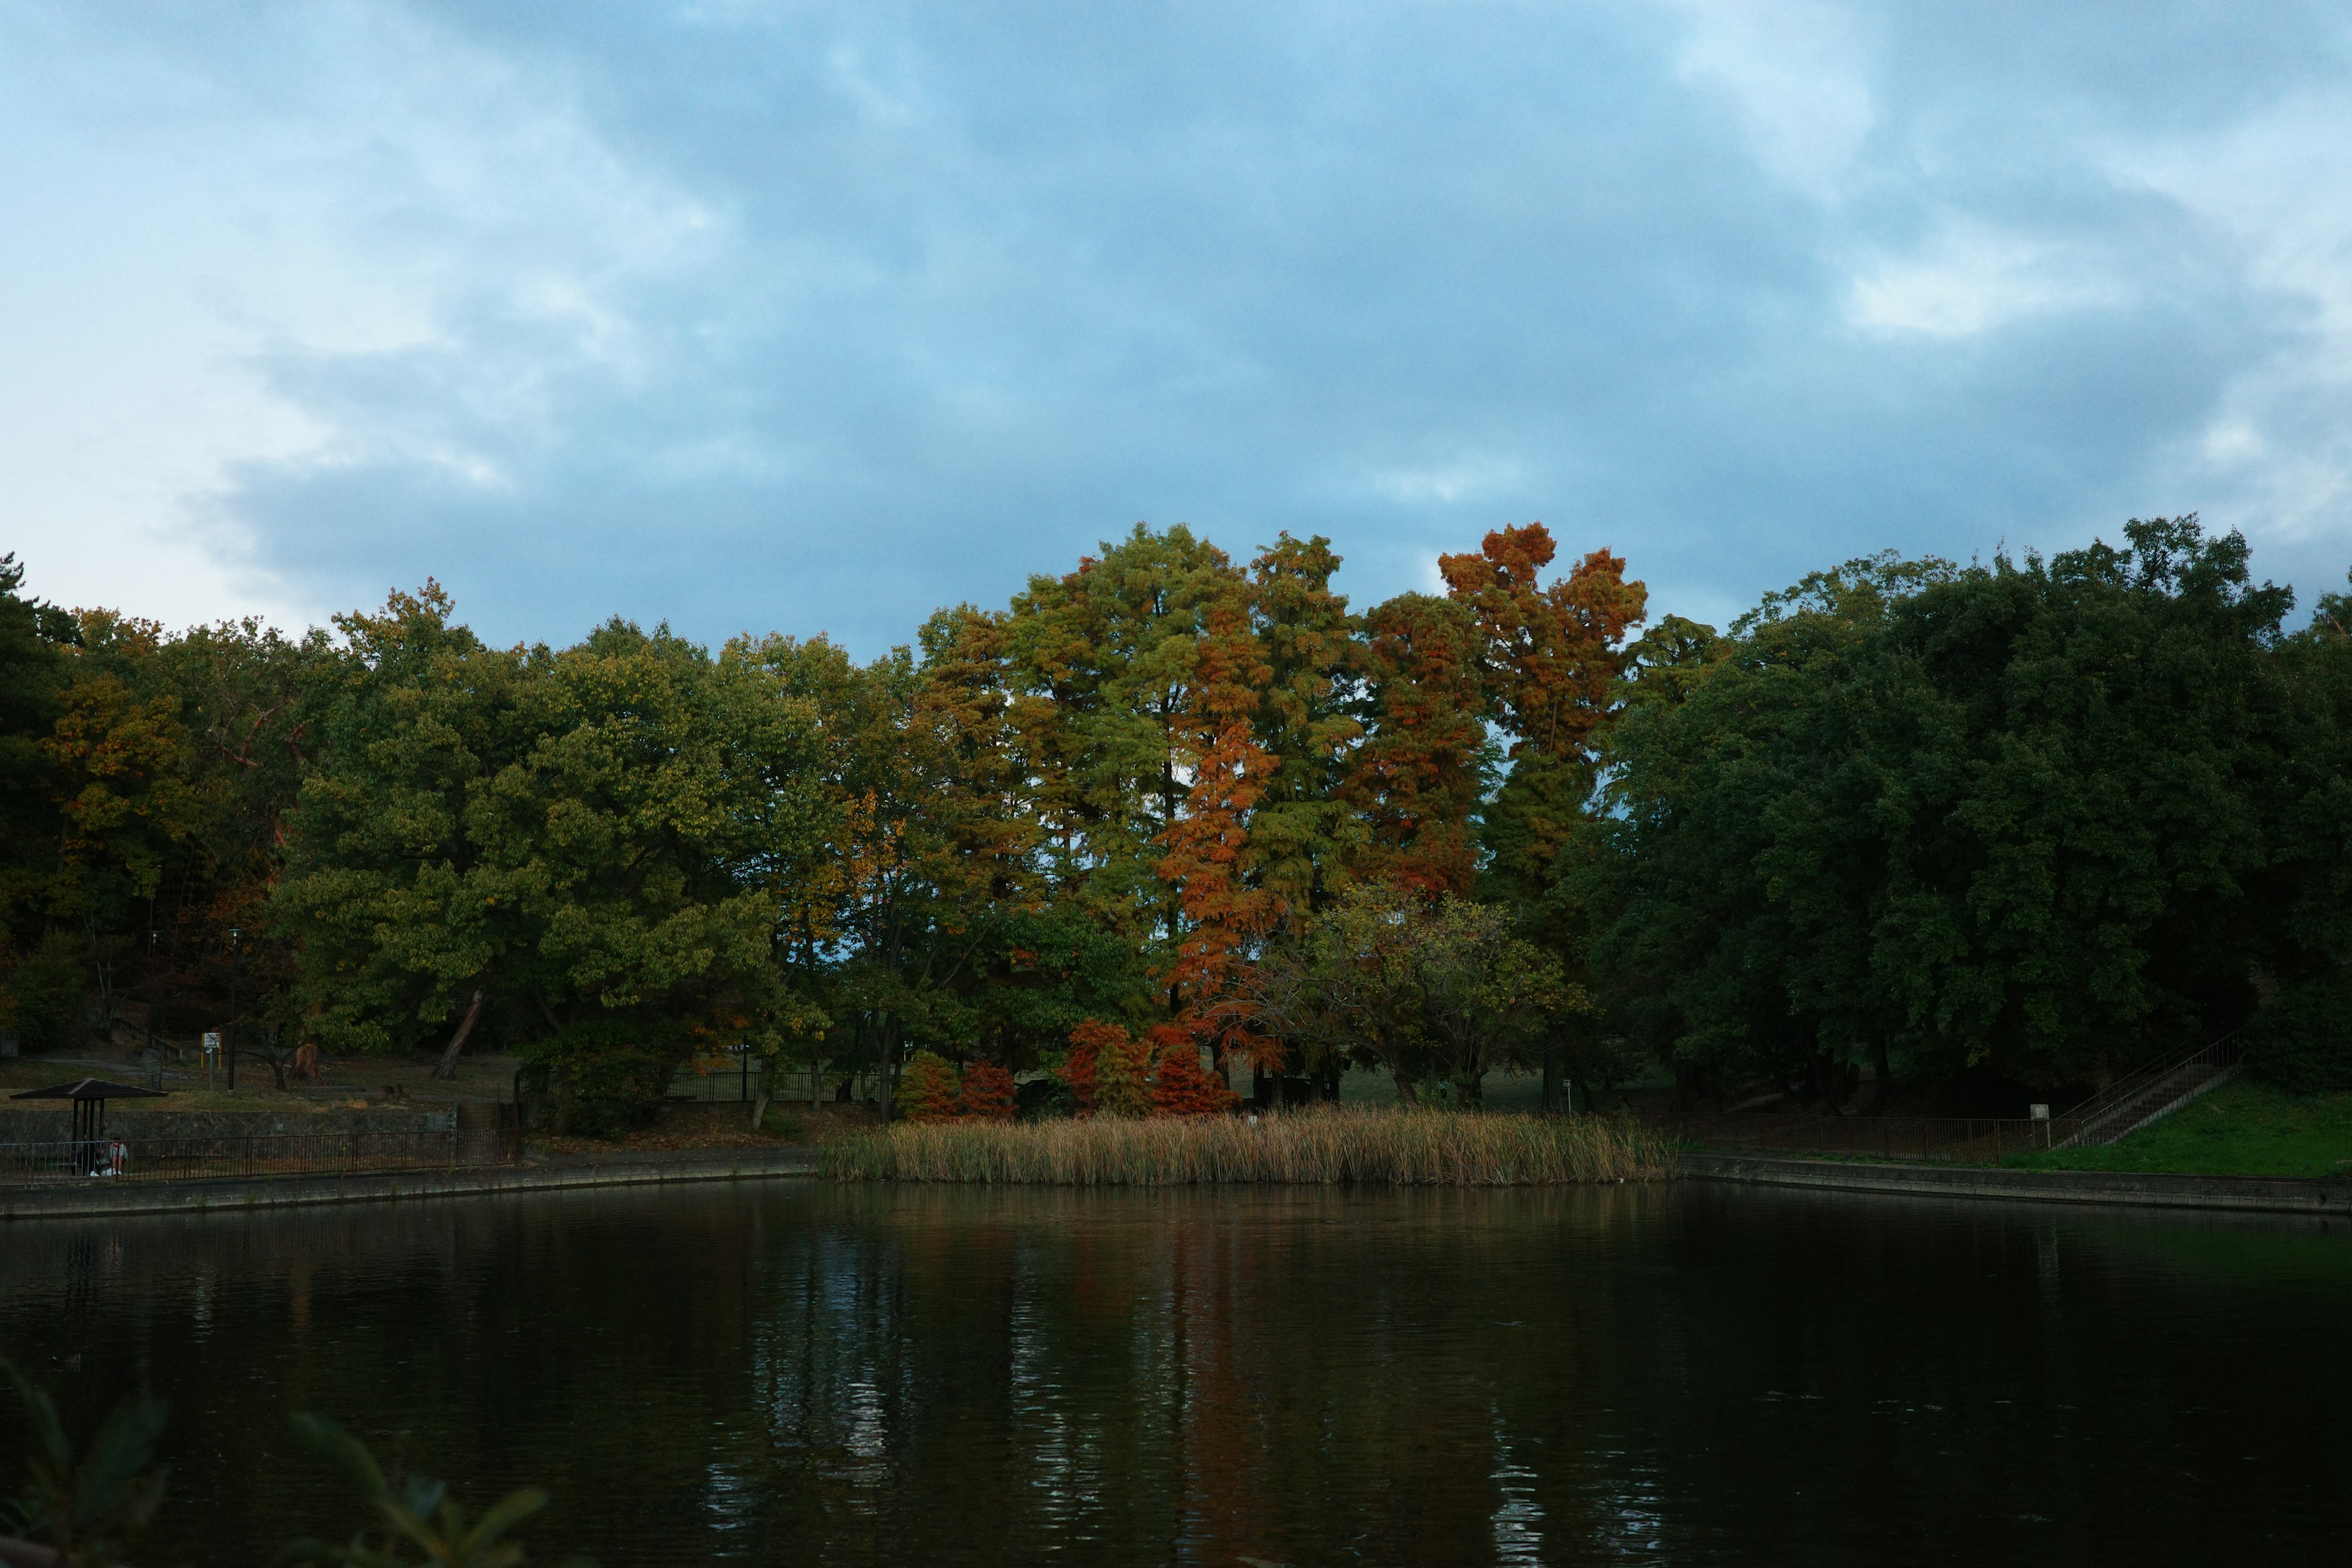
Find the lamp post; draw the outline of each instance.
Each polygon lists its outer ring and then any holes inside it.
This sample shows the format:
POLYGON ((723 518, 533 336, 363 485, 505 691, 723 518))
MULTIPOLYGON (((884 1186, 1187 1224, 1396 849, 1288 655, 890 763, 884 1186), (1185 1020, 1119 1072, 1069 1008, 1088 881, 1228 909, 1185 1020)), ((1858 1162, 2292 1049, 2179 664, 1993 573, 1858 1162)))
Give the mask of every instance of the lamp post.
POLYGON ((231 1096, 235 1093, 236 1079, 236 1028, 238 1008, 241 928, 231 928, 229 931, 231 965, 230 986, 230 1016, 225 1026, 225 1045, 226 1088, 231 1096))

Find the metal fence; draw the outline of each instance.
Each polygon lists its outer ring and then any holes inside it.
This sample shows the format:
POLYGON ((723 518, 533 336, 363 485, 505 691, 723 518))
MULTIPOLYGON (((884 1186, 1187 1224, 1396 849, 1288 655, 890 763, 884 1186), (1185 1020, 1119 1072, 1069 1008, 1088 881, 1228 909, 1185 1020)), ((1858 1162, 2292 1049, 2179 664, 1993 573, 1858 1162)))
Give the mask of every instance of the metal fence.
POLYGON ((352 1173, 499 1164, 512 1162, 520 1152, 515 1127, 435 1131, 202 1137, 138 1137, 0 1144, 0 1184, 23 1185, 108 1180, 145 1181, 352 1173))
POLYGON ((1729 1112, 1658 1117, 1653 1124, 1695 1148, 1959 1163, 1986 1163, 2014 1153, 2064 1146, 2080 1130, 2079 1121, 2068 1116, 2045 1120, 1935 1118, 1892 1116, 1802 1116, 1785 1114, 1729 1112))

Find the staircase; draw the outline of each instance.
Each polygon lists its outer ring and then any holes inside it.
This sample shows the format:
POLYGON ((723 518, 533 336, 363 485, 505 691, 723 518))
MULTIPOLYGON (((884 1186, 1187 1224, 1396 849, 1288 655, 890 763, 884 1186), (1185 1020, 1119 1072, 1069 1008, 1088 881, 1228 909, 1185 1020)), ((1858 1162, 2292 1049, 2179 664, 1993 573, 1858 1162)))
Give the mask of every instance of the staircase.
POLYGON ((2240 1058, 2236 1031, 2210 1044, 2188 1048, 2116 1079, 2059 1121, 2074 1122, 2079 1130, 2053 1145, 2056 1148, 2092 1147, 2113 1143, 2211 1090, 2235 1075, 2240 1058))

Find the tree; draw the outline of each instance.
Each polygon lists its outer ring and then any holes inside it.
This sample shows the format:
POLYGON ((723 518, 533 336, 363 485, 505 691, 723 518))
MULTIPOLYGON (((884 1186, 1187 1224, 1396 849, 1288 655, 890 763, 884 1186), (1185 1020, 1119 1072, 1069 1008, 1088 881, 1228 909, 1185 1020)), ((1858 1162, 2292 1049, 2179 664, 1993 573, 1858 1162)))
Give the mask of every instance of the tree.
POLYGON ((1476 871, 1472 826, 1493 757, 1484 721, 1485 701, 1477 667, 1479 642, 1476 627, 1465 611, 1447 600, 1408 593, 1377 606, 1366 617, 1365 738, 1354 755, 1346 793, 1360 821, 1362 837, 1351 874, 1359 879, 1389 882, 1427 894, 1469 892, 1476 871))
POLYGON ((1155 1025, 1150 1037, 1156 1061, 1150 1077, 1150 1100, 1154 1115, 1197 1116, 1228 1113, 1240 1104, 1240 1097, 1202 1067, 1202 1048, 1191 1029, 1177 1024, 1155 1025))
POLYGON ((319 753, 286 820, 289 858, 269 905, 277 928, 301 944, 299 992, 304 1031, 333 1050, 383 1052, 419 1046, 479 990, 534 1016, 526 973, 537 933, 527 910, 535 884, 489 854, 485 839, 494 821, 493 781, 526 758, 543 720, 534 689, 546 682, 552 657, 544 650, 492 650, 451 619, 452 603, 430 582, 416 595, 392 595, 382 612, 337 617, 349 648, 312 728, 319 753))
POLYGON ((1010 1121, 1016 1110, 1016 1088, 1013 1074, 1000 1065, 985 1061, 974 1061, 964 1069, 961 1089, 960 1107, 961 1115, 988 1121, 1010 1121))
POLYGON ((1097 1046, 1094 1060, 1095 1077, 1092 1110, 1097 1116, 1124 1120, 1138 1119, 1148 1115, 1152 1106, 1144 1076, 1143 1048, 1121 1029, 1115 1037, 1105 1037, 1097 1046))
POLYGON ((929 1050, 914 1051, 906 1068, 898 1103, 898 1115, 912 1123, 952 1120, 960 1113, 959 1090, 954 1068, 946 1059, 929 1050))
MULTIPOLYGON (((1547 587, 1538 580, 1557 549, 1542 523, 1489 531, 1478 553, 1441 555, 1439 565, 1451 598, 1471 613, 1481 632, 1480 676, 1493 718, 1510 737, 1507 776, 1481 816, 1481 895, 1509 905, 1522 932, 1582 973, 1589 921, 1571 896, 1561 896, 1569 861, 1590 817, 1589 804, 1598 773, 1597 737, 1616 711, 1631 656, 1624 639, 1646 615, 1646 588, 1623 577, 1625 563, 1604 549, 1592 551, 1547 587)), ((1597 1064, 1591 1032, 1571 1025, 1544 1044, 1544 1109, 1560 1110, 1562 1063, 1597 1064)))
POLYGON ((1260 984, 1265 1018, 1309 1055, 1336 1054, 1391 1074, 1401 1100, 1410 1103, 1440 1088, 1460 1104, 1481 1103, 1483 1079, 1491 1070, 1525 1065, 1527 1048, 1560 1014, 1584 1008, 1583 993, 1564 981, 1558 960, 1512 934, 1508 911, 1444 895, 1428 900, 1391 885, 1356 886, 1268 958, 1260 984))
POLYGON ((1155 869, 1176 891, 1182 921, 1165 984, 1172 1014, 1221 1059, 1237 1047, 1259 1071, 1280 1071, 1280 1047, 1251 1027, 1250 1009, 1237 982, 1255 945, 1281 916, 1281 903, 1253 877, 1252 816, 1276 765, 1253 731, 1261 693, 1272 676, 1246 624, 1244 604, 1238 591, 1209 609, 1179 726, 1181 764, 1190 778, 1182 806, 1161 837, 1168 853, 1155 869))
POLYGON ((1185 795, 1183 720, 1195 671, 1196 647, 1212 606, 1229 599, 1242 579, 1223 552, 1180 526, 1157 532, 1141 526, 1063 577, 1034 576, 1002 622, 1004 667, 1012 699, 1007 714, 1028 763, 1045 882, 1056 898, 1071 900, 1107 927, 1139 942, 1175 943, 1184 921, 1175 891, 1156 873, 1185 795))
POLYGON ((2287 596, 2246 576, 2244 542, 2179 521, 2130 523, 2126 543, 1965 569, 1880 557, 1810 577, 1739 623, 1723 657, 1679 670, 1680 700, 1635 702, 1611 739, 1610 816, 1585 898, 1602 921, 1595 958, 1616 974, 1622 1014, 1683 1070, 1777 1077, 1786 1089, 1838 1101, 1864 1062, 1956 1083, 1970 1072, 2032 1085, 2080 1083, 2183 1040, 2218 1034, 2249 1011, 2251 973, 2278 941, 2261 883, 2277 858, 2260 801, 2280 766, 2286 700, 2275 652, 2287 596))
POLYGON ((1346 787, 1354 750, 1363 734, 1361 625, 1329 584, 1341 561, 1319 534, 1303 542, 1284 532, 1250 563, 1252 628, 1265 674, 1251 729, 1255 743, 1272 771, 1263 777, 1248 822, 1255 881, 1281 910, 1307 913, 1324 908, 1346 884, 1349 861, 1362 847, 1362 827, 1349 807, 1346 787))
POLYGON ((1144 1083, 1144 1049, 1122 1025, 1089 1018, 1072 1030, 1068 1049, 1057 1075, 1085 1110, 1119 1116, 1145 1114, 1150 1105, 1144 1083))

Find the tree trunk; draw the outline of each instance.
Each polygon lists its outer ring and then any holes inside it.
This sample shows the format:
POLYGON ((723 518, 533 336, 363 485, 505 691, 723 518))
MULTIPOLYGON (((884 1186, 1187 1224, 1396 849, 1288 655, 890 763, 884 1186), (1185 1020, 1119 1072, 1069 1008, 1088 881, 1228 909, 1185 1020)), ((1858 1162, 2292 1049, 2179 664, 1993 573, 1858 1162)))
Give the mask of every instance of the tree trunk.
POLYGON ((455 1081, 459 1056, 479 1016, 484 1001, 484 988, 477 985, 466 1011, 432 1074, 435 1079, 455 1081))
POLYGON ((1559 1047, 1556 1042, 1547 1041, 1542 1056, 1541 1110, 1546 1116, 1562 1114, 1561 1094, 1562 1079, 1559 1047))

